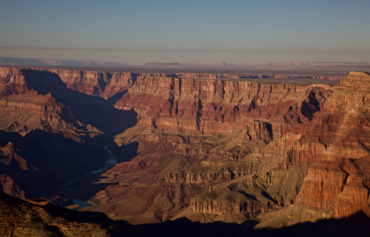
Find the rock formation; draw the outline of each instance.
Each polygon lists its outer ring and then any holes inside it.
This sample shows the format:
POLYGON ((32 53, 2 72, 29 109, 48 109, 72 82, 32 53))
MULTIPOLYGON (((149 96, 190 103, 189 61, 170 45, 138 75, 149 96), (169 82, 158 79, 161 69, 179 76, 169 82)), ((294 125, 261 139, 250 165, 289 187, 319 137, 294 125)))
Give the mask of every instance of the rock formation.
POLYGON ((130 126, 129 122, 124 122, 130 112, 118 111, 112 107, 111 102, 98 97, 86 95, 69 89, 57 74, 47 70, 5 67, 0 67, 0 174, 4 174, 1 184, 5 192, 12 193, 14 184, 19 185, 25 196, 39 197, 45 195, 57 195, 61 185, 82 174, 104 166, 108 155, 104 147, 110 141, 94 139, 105 133, 124 130, 125 126, 130 126), (113 127, 120 123, 120 127, 113 127), (96 113, 94 117, 89 116, 96 113))
POLYGON ((315 118, 313 130, 309 131, 298 141, 301 145, 295 149, 302 153, 306 153, 316 154, 309 160, 303 160, 296 157, 297 152, 293 152, 290 158, 302 162, 315 162, 310 168, 297 198, 297 203, 301 203, 307 206, 319 208, 328 212, 330 217, 341 218, 352 214, 360 210, 370 215, 369 201, 369 191, 368 182, 370 175, 369 171, 370 161, 369 149, 370 145, 370 138, 369 140, 370 128, 369 124, 370 118, 369 108, 370 96, 370 75, 365 73, 351 72, 335 89, 333 94, 328 100, 324 107, 322 112, 315 118), (315 153, 311 150, 315 148, 315 153))
POLYGON ((67 86, 69 88, 73 90, 81 92, 89 95, 100 96, 107 99, 117 94, 126 90, 133 85, 136 79, 137 74, 129 72, 107 72, 91 71, 60 69, 52 69, 49 71, 57 74, 67 86))
MULTIPOLYGON (((62 134, 63 138, 72 139, 77 142, 87 142, 86 149, 100 143, 103 138, 115 147, 114 155, 122 157, 123 151, 132 144, 138 144, 137 154, 132 160, 119 163, 104 173, 99 182, 106 185, 89 199, 93 205, 85 209, 107 213, 112 219, 123 219, 135 224, 158 222, 184 217, 197 221, 206 222, 219 221, 240 223, 254 217, 263 218, 259 226, 274 226, 289 225, 305 221, 314 221, 321 218, 338 218, 347 217, 359 211, 369 215, 370 145, 369 107, 370 75, 366 73, 352 72, 335 86, 317 83, 303 83, 298 79, 289 81, 281 79, 261 80, 244 75, 201 73, 131 73, 60 69, 19 69, 2 67, 0 71, 1 84, 0 129, 8 133, 19 133, 26 138, 31 131, 40 130, 46 133, 62 134), (127 118, 137 117, 134 122, 127 118)), ((17 169, 39 165, 23 156, 26 163, 16 156, 10 156, 3 152, 2 161, 8 171, 9 164, 18 165, 17 169)), ((0 145, 6 150, 21 143, 4 139, 0 145)), ((81 157, 91 154, 82 149, 81 157)), ((7 177, 5 182, 9 188, 11 182, 7 177)))
MULTIPOLYGON (((0 127, 2 131, 19 133, 23 136, 34 130, 42 130, 53 133, 62 133, 69 137, 75 137, 87 135, 89 132, 86 128, 82 129, 71 121, 73 116, 69 107, 64 105, 56 100, 51 93, 41 94, 31 88, 25 75, 26 71, 22 70, 16 70, 13 68, 6 68, 2 67, 0 75, 0 127)), ((95 135, 93 129, 91 129, 91 135, 95 135)))
MULTIPOLYGON (((107 181, 120 183, 123 185, 114 185, 99 193, 93 200, 97 202, 91 209, 104 211, 105 204, 114 218, 120 218, 120 213, 125 213, 114 203, 125 196, 134 202, 145 202, 139 212, 147 214, 143 221, 167 218, 168 215, 178 217, 184 215, 194 220, 209 221, 217 220, 230 221, 229 215, 241 214, 245 217, 233 221, 240 221, 248 217, 278 208, 303 205, 309 208, 316 208, 316 214, 312 218, 348 216, 360 210, 368 213, 368 189, 365 185, 369 172, 361 169, 369 164, 368 95, 369 75, 351 72, 337 87, 331 87, 324 85, 264 84, 227 78, 212 78, 203 79, 184 77, 169 77, 165 75, 138 75, 136 82, 120 100, 115 104, 116 108, 125 109, 134 108, 138 115, 139 120, 136 126, 117 136, 115 140, 119 145, 135 141, 139 142, 140 155, 131 162, 120 164, 106 173, 107 181), (162 206, 163 197, 155 192, 133 200, 128 190, 135 190, 135 185, 158 185, 158 190, 162 190, 164 183, 171 191, 178 187, 187 187, 178 195, 186 197, 181 201, 173 202, 174 197, 167 195, 166 200, 173 204, 162 206), (343 169, 349 161, 353 163, 353 178, 347 179, 349 173, 343 169), (155 212, 160 206, 162 212, 156 216, 155 212), (183 210, 177 206, 190 206, 183 210), (97 200, 108 200, 103 203, 97 200), (161 213, 166 209, 167 214, 161 213), (145 176, 149 173, 151 178, 145 176)), ((131 218, 127 215, 122 217, 128 220, 138 220, 143 215, 130 212, 131 218)), ((308 220, 300 215, 301 221, 308 220)))

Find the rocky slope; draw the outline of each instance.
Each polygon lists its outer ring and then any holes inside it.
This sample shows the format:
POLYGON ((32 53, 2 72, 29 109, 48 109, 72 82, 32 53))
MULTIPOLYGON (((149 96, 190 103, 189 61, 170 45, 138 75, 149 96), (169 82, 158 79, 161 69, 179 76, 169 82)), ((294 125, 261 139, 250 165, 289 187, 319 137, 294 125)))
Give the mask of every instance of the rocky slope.
POLYGON ((47 203, 34 203, 22 200, 0 193, 0 233, 4 236, 108 236, 108 229, 103 228, 100 224, 89 223, 87 220, 76 221, 70 220, 66 212, 60 210, 59 213, 55 211, 50 211, 50 208, 48 209, 47 203))

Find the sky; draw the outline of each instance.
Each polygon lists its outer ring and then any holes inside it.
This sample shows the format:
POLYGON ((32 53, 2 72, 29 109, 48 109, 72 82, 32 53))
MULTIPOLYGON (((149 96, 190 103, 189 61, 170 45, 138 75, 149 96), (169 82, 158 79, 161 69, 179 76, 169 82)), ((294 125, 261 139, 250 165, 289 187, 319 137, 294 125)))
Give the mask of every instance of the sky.
POLYGON ((123 0, 119 1, 71 0, 0 0, 0 57, 45 58, 105 61, 135 64, 142 64, 148 62, 243 63, 294 61, 315 61, 370 62, 370 0, 123 0))

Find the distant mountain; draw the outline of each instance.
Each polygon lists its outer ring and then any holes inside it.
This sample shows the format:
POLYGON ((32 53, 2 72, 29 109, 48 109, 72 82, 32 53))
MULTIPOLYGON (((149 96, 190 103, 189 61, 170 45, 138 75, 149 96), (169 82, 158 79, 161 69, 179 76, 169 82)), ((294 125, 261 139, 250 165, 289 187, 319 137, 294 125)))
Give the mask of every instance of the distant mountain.
POLYGON ((20 58, 2 57, 0 57, 0 65, 19 65, 36 66, 46 66, 46 64, 39 60, 31 58, 25 58, 27 59, 20 58))
POLYGON ((99 62, 93 61, 73 60, 51 59, 46 59, 24 58, 2 57, 0 57, 0 65, 24 66, 127 66, 128 64, 119 63, 115 62, 99 62))
POLYGON ((51 67, 55 66, 74 67, 125 67, 126 69, 139 70, 155 70, 180 71, 189 70, 187 71, 212 70, 245 71, 258 69, 259 70, 304 70, 315 71, 320 70, 340 71, 346 74, 347 73, 352 70, 365 71, 370 71, 370 62, 330 62, 308 61, 269 62, 243 63, 231 63, 229 64, 225 62, 148 62, 141 65, 132 65, 116 62, 104 62, 80 60, 47 59, 26 58, 7 57, 0 57, 0 66, 38 66, 51 67))
POLYGON ((275 68, 277 69, 282 68, 286 69, 305 68, 351 68, 349 69, 358 68, 365 69, 370 67, 370 62, 330 62, 308 61, 289 61, 285 62, 283 61, 281 62, 267 62, 245 63, 233 63, 229 64, 225 62, 170 62, 149 62, 141 65, 140 67, 147 68, 155 68, 159 67, 166 68, 174 68, 172 67, 181 68, 190 68, 188 67, 197 68, 223 68, 225 67, 234 69, 247 68, 263 68, 268 69, 275 68))
POLYGON ((183 66, 183 65, 177 62, 172 63, 158 62, 149 62, 144 64, 141 66, 146 67, 166 67, 179 66, 183 66))
POLYGON ((240 63, 234 64, 232 65, 239 66, 244 66, 265 67, 293 67, 291 68, 298 67, 335 67, 369 67, 370 63, 368 62, 330 62, 310 61, 289 61, 285 62, 284 61, 280 62, 270 62, 250 63, 240 63))
POLYGON ((225 62, 218 63, 210 62, 198 62, 200 63, 192 62, 186 62, 182 63, 176 62, 150 62, 143 64, 142 67, 183 67, 214 67, 227 66, 229 65, 225 62))

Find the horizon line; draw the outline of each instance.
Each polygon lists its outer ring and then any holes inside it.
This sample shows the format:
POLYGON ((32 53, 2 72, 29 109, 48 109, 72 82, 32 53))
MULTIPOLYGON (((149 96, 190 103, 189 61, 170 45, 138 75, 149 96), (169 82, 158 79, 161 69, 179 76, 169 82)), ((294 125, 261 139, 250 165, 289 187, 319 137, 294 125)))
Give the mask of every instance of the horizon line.
POLYGON ((285 48, 275 49, 257 48, 251 49, 243 48, 239 49, 231 48, 167 48, 163 47, 145 48, 133 48, 111 47, 73 47, 51 46, 27 46, 23 45, 15 46, 8 46, 0 45, 0 49, 11 50, 34 50, 49 51, 75 51, 108 52, 122 52, 145 53, 197 53, 195 54, 204 53, 213 53, 211 54, 220 53, 245 54, 267 54, 271 53, 288 54, 308 53, 321 54, 358 54, 363 55, 370 54, 370 50, 349 50, 343 49, 339 50, 329 49, 319 49, 297 48, 285 48))

